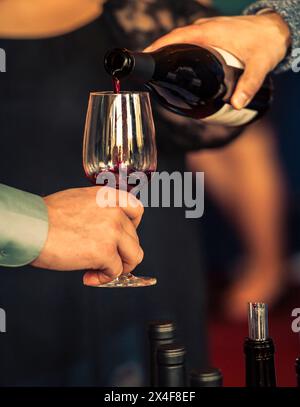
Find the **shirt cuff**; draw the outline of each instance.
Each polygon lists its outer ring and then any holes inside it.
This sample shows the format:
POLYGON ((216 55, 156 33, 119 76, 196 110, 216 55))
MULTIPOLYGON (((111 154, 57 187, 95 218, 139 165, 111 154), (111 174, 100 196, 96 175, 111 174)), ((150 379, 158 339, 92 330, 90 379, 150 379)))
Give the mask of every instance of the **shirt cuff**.
POLYGON ((293 61, 292 53, 293 49, 300 47, 300 37, 299 2, 298 0, 289 0, 285 1, 271 0, 260 0, 251 5, 245 9, 244 14, 249 15, 253 14, 257 14, 263 10, 268 9, 269 11, 272 10, 281 15, 288 25, 290 29, 292 38, 292 46, 287 55, 285 59, 279 64, 275 70, 275 73, 279 73, 284 72, 290 69, 292 65, 293 61))
POLYGON ((38 257, 44 246, 48 235, 48 213, 46 205, 40 196, 26 192, 1 184, 0 185, 0 265, 8 267, 19 267, 30 263, 38 257))

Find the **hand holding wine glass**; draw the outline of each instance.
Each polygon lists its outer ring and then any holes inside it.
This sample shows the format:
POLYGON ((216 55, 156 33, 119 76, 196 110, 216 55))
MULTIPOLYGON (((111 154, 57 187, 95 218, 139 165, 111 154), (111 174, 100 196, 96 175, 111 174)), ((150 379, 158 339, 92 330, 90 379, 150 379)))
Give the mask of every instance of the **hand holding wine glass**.
POLYGON ((141 220, 143 212, 143 206, 135 197, 124 191, 118 191, 116 208, 99 207, 98 197, 101 187, 91 187, 89 188, 76 188, 58 192, 44 198, 48 209, 49 227, 48 237, 45 245, 39 256, 32 264, 33 266, 46 269, 67 271, 76 270, 92 270, 85 273, 84 278, 84 284, 93 286, 107 283, 122 274, 132 271, 143 259, 143 251, 140 245, 136 230, 141 220), (129 205, 120 207, 118 202, 120 198, 124 202, 124 195, 129 205))

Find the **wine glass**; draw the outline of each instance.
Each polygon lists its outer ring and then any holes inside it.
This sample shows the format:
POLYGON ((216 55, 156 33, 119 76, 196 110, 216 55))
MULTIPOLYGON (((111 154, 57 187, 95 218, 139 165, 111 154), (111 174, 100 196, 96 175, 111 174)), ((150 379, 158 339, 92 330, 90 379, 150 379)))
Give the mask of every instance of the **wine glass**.
MULTIPOLYGON (((92 182, 99 184, 103 174, 113 174, 115 178, 115 188, 129 191, 135 186, 127 180, 136 174, 145 174, 148 180, 156 169, 157 161, 157 155, 155 139, 155 131, 149 95, 147 92, 122 92, 118 93, 108 92, 95 92, 90 94, 86 119, 83 148, 83 164, 86 175, 92 182), (119 174, 125 170, 127 177, 123 183, 119 182, 119 174)), ((157 280, 151 277, 136 277, 129 273, 120 276, 107 284, 99 285, 99 287, 139 287, 155 285, 157 280)))

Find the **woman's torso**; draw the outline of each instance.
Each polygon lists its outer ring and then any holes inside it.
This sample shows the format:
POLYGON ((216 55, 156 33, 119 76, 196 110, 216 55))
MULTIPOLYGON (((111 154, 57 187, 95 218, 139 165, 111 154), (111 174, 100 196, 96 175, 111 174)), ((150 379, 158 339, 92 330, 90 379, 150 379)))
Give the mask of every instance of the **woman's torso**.
MULTIPOLYGON (((152 209, 148 208, 139 233, 147 256, 139 269, 141 273, 156 275, 160 284, 152 289, 141 289, 134 291, 107 291, 88 289, 82 286, 80 273, 55 273, 26 267, 15 271, 1 269, 0 300, 11 319, 10 332, 1 342, 0 384, 107 385, 113 384, 123 366, 143 366, 146 340, 143 335, 146 321, 153 318, 175 318, 181 327, 192 357, 197 365, 204 363, 203 304, 204 300, 197 223, 184 219, 184 209, 152 209)), ((47 39, 23 40, 10 39, 0 40, 0 46, 7 52, 7 72, 0 76, 0 166, 1 182, 42 195, 46 195, 70 187, 89 186, 82 169, 82 137, 89 91, 111 89, 111 83, 104 71, 102 61, 107 48, 123 45, 131 48, 149 40, 165 31, 164 24, 156 26, 155 30, 143 31, 127 29, 134 14, 139 12, 140 2, 132 9, 133 2, 129 2, 129 10, 121 5, 125 2, 112 0, 103 15, 93 22, 68 34, 47 39), (118 25, 120 17, 127 19, 127 25, 118 25)), ((170 155, 159 151, 160 169, 171 171, 183 169, 183 154, 170 155)), ((169 125, 156 122, 158 134, 169 125)))

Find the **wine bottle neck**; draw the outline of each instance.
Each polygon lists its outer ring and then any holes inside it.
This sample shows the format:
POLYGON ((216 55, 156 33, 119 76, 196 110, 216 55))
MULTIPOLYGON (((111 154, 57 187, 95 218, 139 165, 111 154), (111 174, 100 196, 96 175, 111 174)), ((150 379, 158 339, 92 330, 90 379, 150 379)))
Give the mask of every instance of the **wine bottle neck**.
POLYGON ((274 344, 271 338, 264 340, 254 340, 247 338, 244 344, 245 359, 246 365, 246 387, 276 387, 276 377, 274 361, 274 344))
POLYGON ((155 70, 155 61, 151 54, 149 53, 137 52, 131 54, 131 58, 133 59, 133 67, 131 73, 132 76, 137 80, 144 83, 149 82, 152 78, 154 74, 155 70))
POLYGON ((104 65, 107 72, 112 76, 118 79, 120 79, 128 77, 132 77, 136 80, 144 83, 151 80, 155 70, 155 63, 154 59, 150 53, 136 52, 132 52, 126 49, 120 49, 122 48, 109 51, 106 55, 104 61, 104 65))

